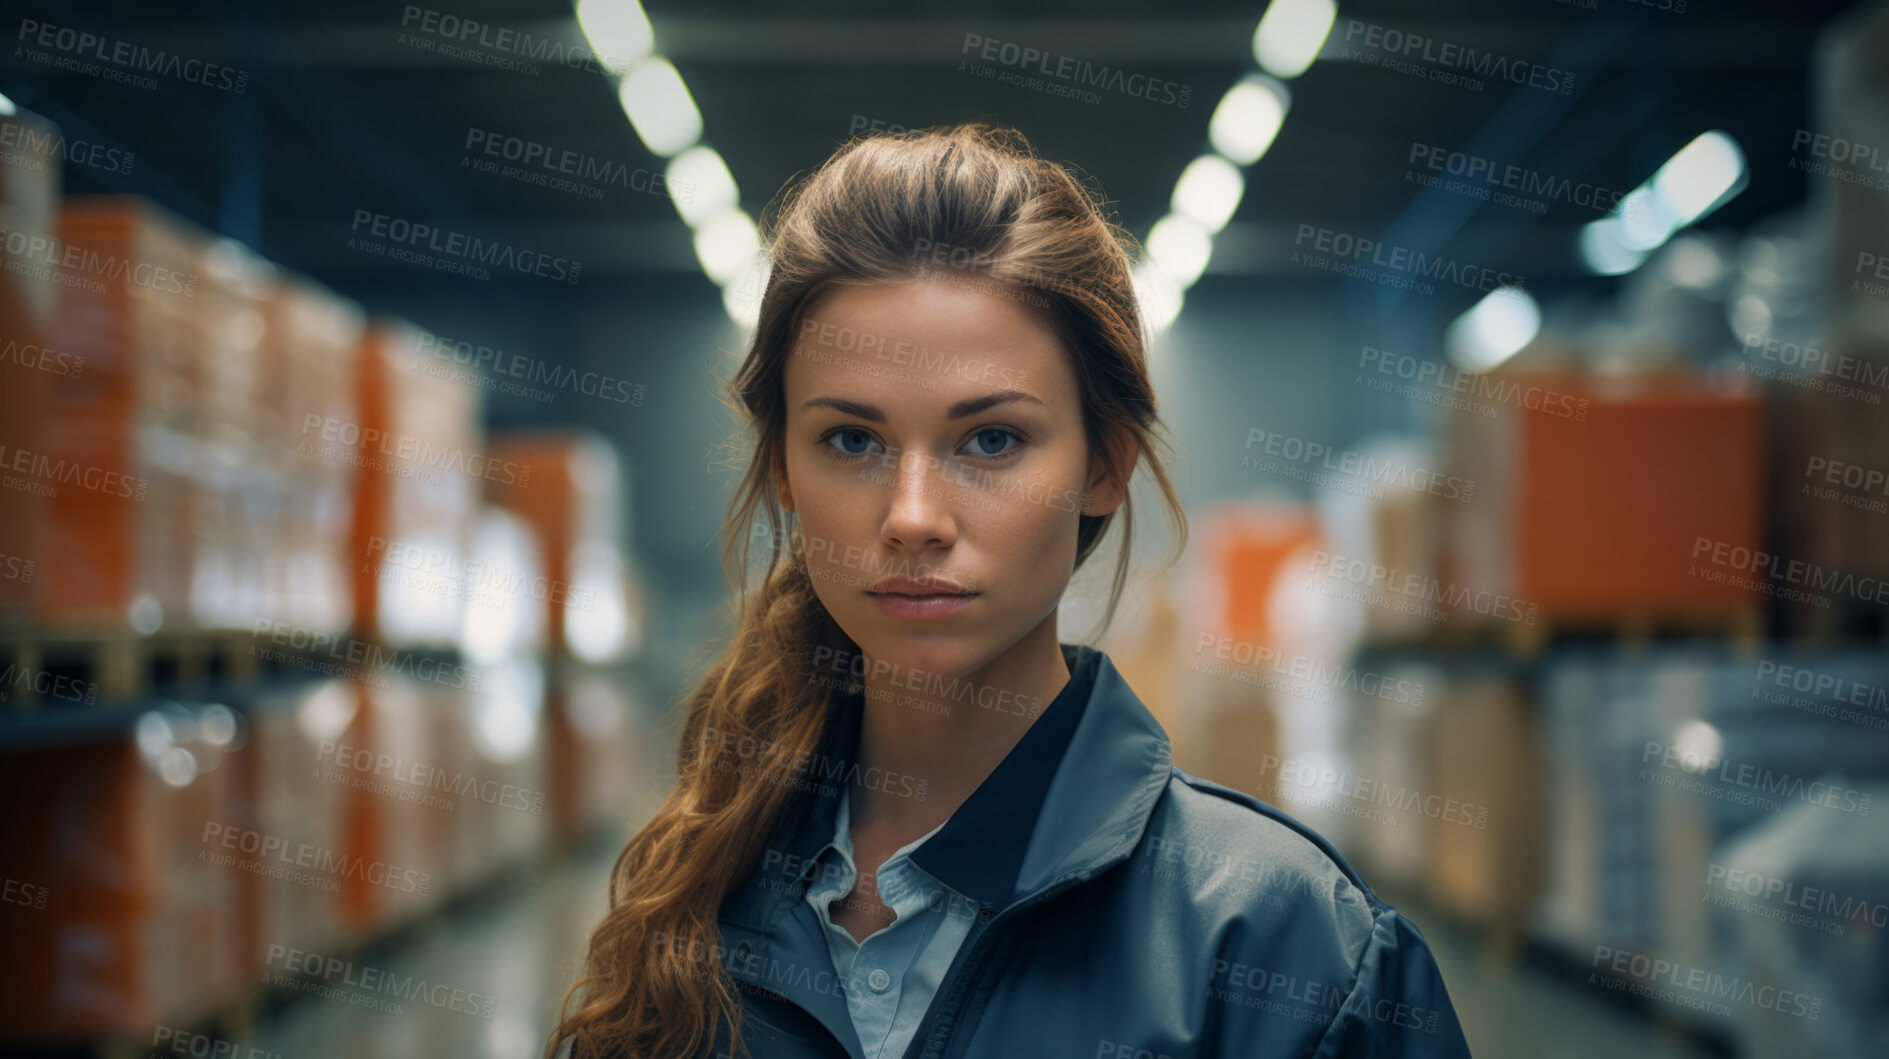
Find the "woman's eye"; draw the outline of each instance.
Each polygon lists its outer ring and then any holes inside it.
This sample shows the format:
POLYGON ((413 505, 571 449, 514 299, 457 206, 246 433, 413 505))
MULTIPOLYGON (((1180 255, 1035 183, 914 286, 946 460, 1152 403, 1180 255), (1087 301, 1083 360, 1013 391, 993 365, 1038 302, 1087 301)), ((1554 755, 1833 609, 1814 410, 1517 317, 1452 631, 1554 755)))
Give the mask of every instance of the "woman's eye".
POLYGON ((871 434, 864 430, 855 428, 843 428, 829 434, 821 440, 829 443, 841 438, 835 455, 846 457, 863 456, 866 452, 865 448, 855 449, 849 446, 853 443, 869 446, 874 443, 871 434))
POLYGON ((1015 432, 1007 429, 994 427, 981 430, 973 437, 971 443, 974 455, 987 456, 1000 456, 1009 454, 1022 444, 1023 438, 1015 432), (1005 438, 1014 441, 1018 444, 1004 447, 1005 438))

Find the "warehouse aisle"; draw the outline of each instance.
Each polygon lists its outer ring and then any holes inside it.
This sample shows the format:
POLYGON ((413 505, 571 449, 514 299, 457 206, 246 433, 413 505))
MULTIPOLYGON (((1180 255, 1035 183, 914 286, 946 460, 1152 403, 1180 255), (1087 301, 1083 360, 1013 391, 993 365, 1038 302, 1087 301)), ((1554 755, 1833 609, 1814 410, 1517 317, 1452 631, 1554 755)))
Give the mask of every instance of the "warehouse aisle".
POLYGON ((1702 1059, 1713 1054, 1688 1039, 1654 1030, 1644 1019, 1613 1005, 1583 996, 1534 966, 1502 965, 1488 959, 1480 939, 1433 921, 1416 908, 1409 908, 1431 944, 1469 1043, 1479 1056, 1527 1055, 1533 1059, 1591 1059, 1597 1055, 1618 1059, 1702 1059))
POLYGON ((319 1059, 330 1056, 369 1059, 440 1055, 517 1059, 536 1055, 559 1000, 552 992, 568 981, 574 958, 603 909, 605 884, 619 845, 606 839, 537 875, 465 903, 384 948, 355 956, 346 968, 324 979, 335 986, 333 994, 297 997, 261 1021, 253 1045, 280 1059, 319 1059), (393 999, 372 987, 381 981, 395 994, 425 993, 438 1002, 393 999), (367 1001, 385 998, 397 1011, 382 1010, 367 1001))
POLYGON ((305 954, 295 959, 306 991, 311 982, 329 989, 290 997, 260 1019, 251 1044, 276 1059, 389 1059, 439 1055, 519 1058, 536 1056, 553 1023, 563 988, 571 981, 587 936, 603 914, 608 875, 625 837, 650 816, 666 792, 662 778, 673 775, 674 732, 668 706, 684 692, 679 682, 703 639, 714 635, 714 599, 689 597, 669 607, 662 622, 651 629, 646 648, 647 680, 632 700, 630 745, 638 749, 622 766, 633 775, 630 805, 620 828, 608 831, 567 855, 516 874, 421 922, 416 928, 362 952, 305 954))

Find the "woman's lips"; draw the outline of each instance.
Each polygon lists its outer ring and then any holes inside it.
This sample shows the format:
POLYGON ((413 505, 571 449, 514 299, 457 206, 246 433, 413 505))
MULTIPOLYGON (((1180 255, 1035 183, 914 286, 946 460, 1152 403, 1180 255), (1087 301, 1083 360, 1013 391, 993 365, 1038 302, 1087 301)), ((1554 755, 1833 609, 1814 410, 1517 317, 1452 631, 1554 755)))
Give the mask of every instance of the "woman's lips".
POLYGON ((908 595, 867 591, 867 593, 884 613, 900 619, 921 621, 941 619, 955 613, 978 598, 978 593, 952 594, 908 595))

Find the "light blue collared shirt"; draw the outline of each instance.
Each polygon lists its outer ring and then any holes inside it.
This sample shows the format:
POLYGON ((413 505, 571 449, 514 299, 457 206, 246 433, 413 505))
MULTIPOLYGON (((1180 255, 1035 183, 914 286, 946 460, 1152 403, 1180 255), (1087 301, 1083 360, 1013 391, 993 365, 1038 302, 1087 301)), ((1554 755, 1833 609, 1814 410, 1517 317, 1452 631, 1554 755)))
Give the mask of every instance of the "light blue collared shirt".
POLYGON ((880 899, 897 917, 874 930, 862 943, 830 918, 828 905, 849 895, 858 881, 850 834, 850 789, 847 785, 840 796, 833 839, 816 854, 817 876, 805 895, 824 927, 835 971, 846 984, 844 994, 866 1059, 902 1056, 978 915, 978 902, 946 886, 911 860, 910 855, 942 828, 943 824, 894 852, 879 869, 876 878, 880 899))

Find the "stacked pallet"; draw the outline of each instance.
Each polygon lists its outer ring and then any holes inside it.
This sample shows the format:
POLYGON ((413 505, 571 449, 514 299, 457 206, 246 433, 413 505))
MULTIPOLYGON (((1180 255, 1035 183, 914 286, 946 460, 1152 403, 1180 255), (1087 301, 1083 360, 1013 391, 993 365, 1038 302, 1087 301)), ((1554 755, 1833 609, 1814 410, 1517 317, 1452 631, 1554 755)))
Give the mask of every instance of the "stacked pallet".
POLYGON ((1441 576, 1453 625, 1494 627, 1540 644, 1558 627, 1618 630, 1669 624, 1753 633, 1763 598, 1714 565, 1711 556, 1758 548, 1762 542, 1763 424, 1757 388, 1741 378, 1725 380, 1681 370, 1612 377, 1565 373, 1516 375, 1499 380, 1505 398, 1487 403, 1491 415, 1461 410, 1445 426, 1451 472, 1478 482, 1475 500, 1449 509, 1441 576))
MULTIPOLYGON (((23 472, 40 451, 38 409, 54 378, 84 371, 84 366, 54 340, 57 289, 43 250, 35 254, 30 248, 52 246, 57 222, 60 155, 33 158, 38 164, 0 164, 0 233, 6 239, 0 253, 0 347, 0 481, 11 517, 0 519, 0 618, 14 624, 33 615, 44 584, 45 545, 44 526, 35 514, 40 503, 35 476, 23 472), (15 469, 24 452, 27 464, 15 469)), ((57 132, 50 124, 23 110, 0 116, 0 134, 9 142, 47 140, 57 132)))
POLYGON ((132 738, 6 757, 0 785, 13 808, 0 822, 0 847, 6 850, 9 875, 44 892, 40 908, 6 908, 9 957, 0 996, 0 1036, 12 1041, 49 1043, 114 1036, 148 1037, 153 1025, 190 1025, 239 993, 237 894, 254 873, 280 868, 280 857, 232 812, 234 771, 225 760, 230 728, 221 714, 173 709, 154 714, 132 738))
POLYGON ((542 573, 525 593, 513 593, 519 604, 542 612, 552 662, 545 676, 545 729, 549 754, 550 812, 557 835, 570 840, 622 820, 631 793, 621 766, 630 751, 627 701, 621 683, 597 668, 637 653, 646 617, 621 549, 627 534, 620 467, 614 449, 598 436, 581 430, 496 434, 490 443, 493 457, 520 468, 519 481, 490 483, 487 496, 531 527, 542 573))
POLYGON ((323 459, 319 445, 323 424, 357 422, 356 375, 365 321, 359 309, 306 280, 283 275, 266 304, 265 338, 270 369, 265 375, 266 447, 283 459, 286 489, 269 584, 270 610, 297 627, 326 634, 345 630, 353 619, 348 543, 357 467, 349 460, 323 459))

